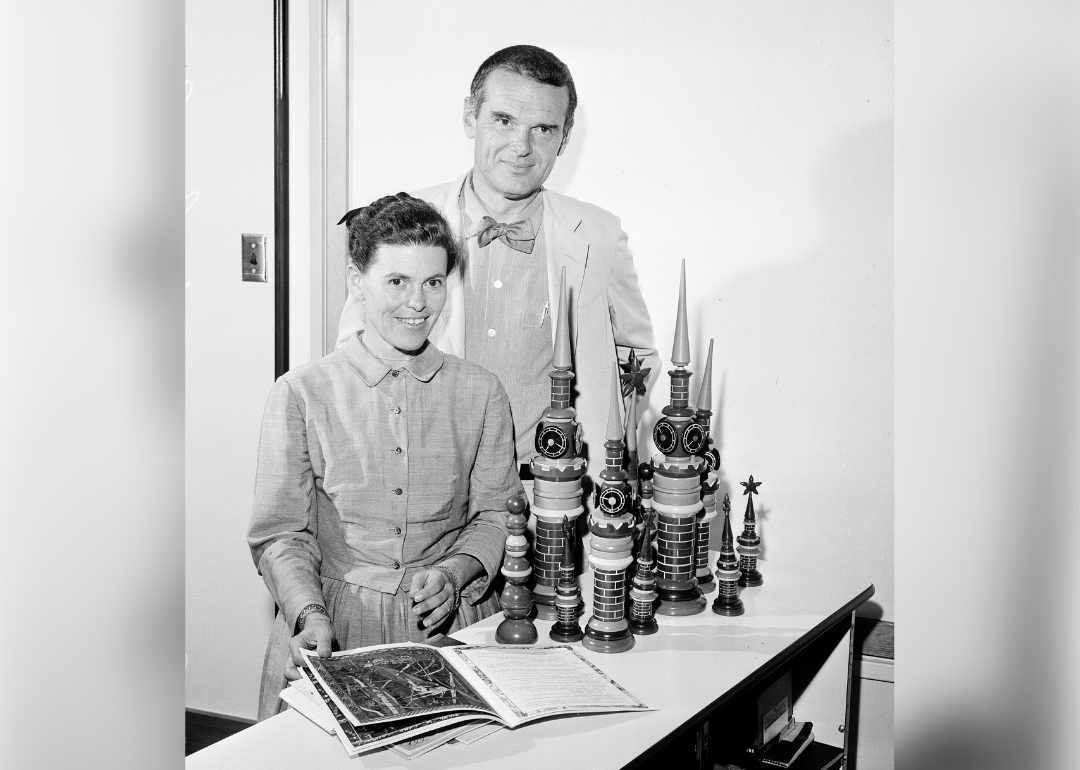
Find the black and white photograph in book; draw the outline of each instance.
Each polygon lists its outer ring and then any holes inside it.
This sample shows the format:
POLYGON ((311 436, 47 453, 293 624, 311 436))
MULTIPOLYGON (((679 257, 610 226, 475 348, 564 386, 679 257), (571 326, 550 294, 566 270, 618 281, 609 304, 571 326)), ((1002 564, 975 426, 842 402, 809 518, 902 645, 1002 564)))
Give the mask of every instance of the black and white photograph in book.
POLYGON ((186 701, 191 769, 243 766, 549 767, 552 757, 587 756, 596 768, 751 766, 757 698, 782 675, 791 685, 786 711, 767 736, 782 744, 770 758, 797 768, 819 756, 858 770, 893 768, 893 11, 891 3, 547 2, 542 13, 521 4, 306 0, 186 2, 187 213, 186 701), (497 691, 552 718, 521 721, 477 713, 394 733, 363 731, 405 711, 421 716, 470 705, 460 671, 483 659, 501 671, 497 691), (627 695, 589 707, 582 689, 595 678, 627 695), (229 737, 201 740, 207 722, 229 737))

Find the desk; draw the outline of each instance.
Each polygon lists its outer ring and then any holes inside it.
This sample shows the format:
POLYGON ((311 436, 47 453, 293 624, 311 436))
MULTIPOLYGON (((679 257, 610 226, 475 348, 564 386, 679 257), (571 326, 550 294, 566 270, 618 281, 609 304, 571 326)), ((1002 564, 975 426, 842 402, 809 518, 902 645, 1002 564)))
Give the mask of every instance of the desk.
MULTIPOLYGON (((656 711, 554 718, 495 733, 471 745, 447 744, 411 761, 383 749, 350 760, 336 736, 328 735, 295 711, 287 711, 187 757, 188 770, 319 768, 408 768, 412 770, 442 770, 453 767, 499 770, 550 767, 570 760, 574 767, 617 769, 637 764, 639 760, 664 756, 665 747, 707 721, 710 715, 753 690, 772 674, 792 664, 817 643, 837 634, 840 641, 824 652, 815 652, 815 673, 795 688, 795 718, 814 722, 818 741, 840 747, 845 741, 851 666, 851 635, 842 631, 850 626, 854 610, 874 594, 872 583, 763 562, 764 585, 741 592, 747 613, 739 617, 721 617, 710 611, 687 617, 658 616, 659 633, 638 638, 629 652, 605 655, 574 645, 584 656, 656 711)), ((454 637, 468 644, 492 644, 501 614, 456 633, 454 637)), ((536 621, 541 644, 549 644, 550 622, 536 621)), ((581 581, 587 595, 591 576, 584 574, 581 581)), ((587 601, 582 623, 592 614, 587 601)))

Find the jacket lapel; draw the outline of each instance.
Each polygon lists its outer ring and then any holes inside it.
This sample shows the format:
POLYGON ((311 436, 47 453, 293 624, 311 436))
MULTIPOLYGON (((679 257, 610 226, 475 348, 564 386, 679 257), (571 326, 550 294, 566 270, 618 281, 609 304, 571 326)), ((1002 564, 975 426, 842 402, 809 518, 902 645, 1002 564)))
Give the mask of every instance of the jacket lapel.
POLYGON ((549 295, 552 299, 551 306, 551 335, 554 343, 558 320, 559 279, 562 268, 566 268, 570 305, 569 319, 572 344, 576 350, 578 333, 576 321, 576 311, 589 251, 589 243, 577 233, 583 218, 565 198, 544 190, 544 229, 547 248, 549 295))
MULTIPOLYGON (((465 299, 462 281, 464 272, 467 268, 468 247, 462 242, 461 253, 461 261, 455 271, 448 276, 446 305, 430 336, 431 342, 444 352, 465 358, 465 299)), ((418 192, 415 196, 426 200, 439 209, 459 238, 464 238, 461 229, 461 213, 459 203, 459 195, 467 173, 450 183, 418 192)))

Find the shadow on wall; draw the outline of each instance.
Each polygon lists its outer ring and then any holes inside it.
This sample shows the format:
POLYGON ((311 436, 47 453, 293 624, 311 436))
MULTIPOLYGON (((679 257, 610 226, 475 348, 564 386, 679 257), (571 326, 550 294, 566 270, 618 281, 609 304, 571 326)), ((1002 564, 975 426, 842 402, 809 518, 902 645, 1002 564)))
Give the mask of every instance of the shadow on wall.
MULTIPOLYGON (((708 296, 720 296, 714 379, 719 379, 719 397, 714 400, 713 433, 722 457, 718 502, 730 493, 733 532, 741 531, 742 510, 740 482, 752 473, 763 482, 758 516, 763 545, 768 539, 768 521, 762 515, 782 487, 786 498, 798 497, 798 520, 774 507, 778 527, 814 528, 813 542, 847 544, 854 548, 892 549, 893 312, 893 137, 891 121, 867 126, 840 139, 817 181, 826 223, 825 245, 800 259, 751 272, 717 286, 708 296), (766 448, 775 466, 734 468, 726 463, 725 448, 734 420, 741 436, 753 435, 755 447, 766 448), (729 415, 724 412, 735 401, 740 413, 729 415), (881 511, 869 519, 862 518, 867 510, 881 511)), ((721 525, 711 531, 712 547, 719 548, 721 525)), ((751 458, 761 452, 740 446, 740 454, 751 458)), ((777 226, 783 226, 783 212, 776 212, 777 226)), ((704 355, 708 341, 700 337, 704 355)))

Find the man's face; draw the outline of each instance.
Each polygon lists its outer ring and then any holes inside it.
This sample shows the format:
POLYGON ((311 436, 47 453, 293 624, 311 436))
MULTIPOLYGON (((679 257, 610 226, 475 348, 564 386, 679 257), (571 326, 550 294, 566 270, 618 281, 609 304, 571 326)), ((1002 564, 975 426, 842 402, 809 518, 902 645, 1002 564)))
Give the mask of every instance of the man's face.
POLYGON ((467 136, 474 140, 474 184, 479 192, 497 195, 514 200, 528 197, 539 189, 552 171, 556 159, 562 152, 569 134, 565 127, 569 96, 566 87, 554 87, 505 70, 497 70, 489 74, 484 87, 484 97, 477 113, 470 98, 465 101, 464 123, 467 136))

